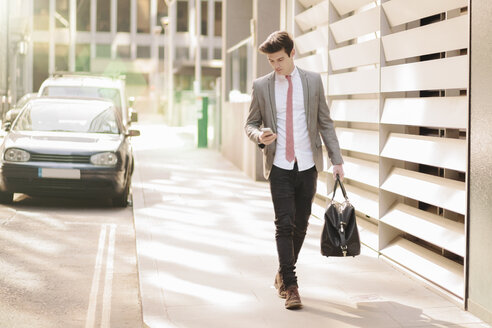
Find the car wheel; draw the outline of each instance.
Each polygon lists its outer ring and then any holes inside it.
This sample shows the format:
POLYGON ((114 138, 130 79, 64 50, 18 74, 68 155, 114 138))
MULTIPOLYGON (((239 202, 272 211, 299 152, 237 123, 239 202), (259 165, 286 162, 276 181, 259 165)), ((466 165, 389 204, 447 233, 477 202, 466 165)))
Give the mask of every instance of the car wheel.
POLYGON ((3 204, 11 204, 13 201, 13 193, 9 192, 0 192, 0 203, 3 204))
POLYGON ((128 198, 130 190, 131 180, 131 176, 127 177, 127 181, 123 192, 112 199, 112 203, 113 207, 126 207, 128 204, 128 198))

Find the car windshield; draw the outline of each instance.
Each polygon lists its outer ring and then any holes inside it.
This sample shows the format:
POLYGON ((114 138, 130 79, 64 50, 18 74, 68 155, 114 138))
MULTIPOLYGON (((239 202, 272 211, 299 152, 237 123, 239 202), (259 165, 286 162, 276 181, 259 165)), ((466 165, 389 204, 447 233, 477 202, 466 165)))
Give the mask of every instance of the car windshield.
POLYGON ((119 90, 114 88, 91 87, 87 86, 48 86, 43 89, 42 95, 45 96, 61 97, 69 96, 67 97, 90 98, 101 98, 113 101, 113 102, 117 108, 121 108, 121 96, 119 90))
POLYGON ((21 113, 11 129, 18 131, 57 131, 87 133, 100 133, 119 134, 119 129, 113 106, 104 104, 68 102, 44 102, 27 104, 25 109, 21 113))

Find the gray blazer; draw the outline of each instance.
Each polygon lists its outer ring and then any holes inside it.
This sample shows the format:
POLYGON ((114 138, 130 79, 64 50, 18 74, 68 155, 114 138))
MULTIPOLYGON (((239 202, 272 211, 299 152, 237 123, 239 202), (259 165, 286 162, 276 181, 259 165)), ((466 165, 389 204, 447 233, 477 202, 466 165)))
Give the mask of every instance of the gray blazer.
MULTIPOLYGON (((304 105, 306 112, 307 127, 316 168, 318 172, 322 172, 323 168, 323 155, 321 137, 328 152, 328 155, 334 165, 343 164, 340 148, 324 93, 321 77, 319 73, 312 72, 304 70, 298 68, 302 83, 304 98, 304 105)), ((275 101, 275 73, 273 72, 254 81, 253 86, 252 99, 247 120, 245 124, 245 130, 248 137, 255 143, 259 143, 259 137, 261 134, 260 126, 270 127, 274 133, 277 133, 277 117, 275 101)), ((274 160, 276 148, 276 141, 271 144, 263 148, 264 177, 268 179, 274 160)))

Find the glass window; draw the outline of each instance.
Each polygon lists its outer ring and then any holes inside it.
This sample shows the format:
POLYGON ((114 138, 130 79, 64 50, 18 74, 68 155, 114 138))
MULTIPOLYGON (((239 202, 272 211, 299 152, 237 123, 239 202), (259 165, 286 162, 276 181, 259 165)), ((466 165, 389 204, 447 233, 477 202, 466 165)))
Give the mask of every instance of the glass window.
POLYGON ((40 104, 36 103, 29 105, 20 115, 13 128, 15 131, 55 131, 72 132, 105 133, 118 134, 119 130, 114 109, 111 105, 105 105, 90 106, 86 103, 49 102, 40 104), (68 104, 74 110, 65 110, 68 104))
POLYGON ((151 51, 150 46, 137 46, 137 58, 150 58, 151 56, 151 51))
POLYGON ((77 30, 80 31, 90 31, 90 21, 91 1, 89 0, 77 0, 77 30))
POLYGON ((97 44, 96 47, 96 57, 103 58, 110 58, 111 56, 111 47, 110 45, 102 44, 97 44))
POLYGON ((96 30, 100 32, 109 32, 110 30, 110 19, 111 5, 111 1, 109 0, 98 0, 97 3, 97 13, 96 30))
POLYGON ((201 48, 201 60, 208 60, 208 49, 206 48, 201 48))
POLYGON ((56 12, 55 17, 56 27, 59 28, 69 28, 70 21, 69 12, 69 4, 68 0, 57 0, 56 3, 56 12))
POLYGON ((218 48, 214 48, 214 58, 212 59, 221 59, 222 53, 222 49, 218 48))
POLYGON ((217 36, 221 36, 222 34, 222 3, 220 2, 215 2, 215 14, 214 31, 214 35, 217 36))
POLYGON ((88 44, 77 44, 76 47, 76 61, 75 66, 76 64, 75 70, 77 71, 81 71, 90 72, 90 45, 88 44))
POLYGON ((49 47, 48 43, 34 43, 33 50, 33 90, 38 90, 40 86, 45 79, 49 77, 49 47))
POLYGON ((175 52, 175 56, 176 60, 185 60, 189 59, 189 48, 185 47, 176 47, 175 52))
POLYGON ((207 35, 208 33, 208 1, 201 1, 201 35, 207 35))
POLYGON ((49 0, 37 0, 33 2, 34 7, 33 10, 34 17, 33 21, 33 25, 35 30, 48 30, 49 28, 49 0))
POLYGON ((137 33, 150 33, 150 0, 138 0, 137 7, 137 33))
POLYGON ((186 1, 178 1, 177 4, 177 32, 187 32, 188 30, 188 2, 186 1))
POLYGON ((68 71, 68 55, 69 49, 68 45, 60 45, 60 44, 55 46, 55 71, 68 71))
POLYGON ((131 52, 130 45, 118 45, 117 47, 116 54, 118 58, 130 58, 131 56, 131 52))
POLYGON ((161 20, 161 18, 168 16, 168 8, 165 2, 166 1, 158 1, 157 16, 157 20, 156 25, 159 26, 163 27, 162 31, 161 29, 161 34, 164 34, 164 28, 162 25, 161 20))
POLYGON ((130 0, 118 0, 117 9, 117 31, 120 32, 130 32, 130 17, 131 5, 130 0))

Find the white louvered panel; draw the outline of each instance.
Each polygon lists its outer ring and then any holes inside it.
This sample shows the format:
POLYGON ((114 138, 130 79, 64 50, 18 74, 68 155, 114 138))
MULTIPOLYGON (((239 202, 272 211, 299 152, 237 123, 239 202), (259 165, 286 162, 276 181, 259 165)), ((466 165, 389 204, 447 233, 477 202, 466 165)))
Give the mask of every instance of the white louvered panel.
POLYGON ((420 210, 405 204, 397 203, 381 219, 382 222, 419 238, 437 246, 445 249, 464 258, 466 251, 465 228, 463 223, 456 222, 428 212, 420 210))
POLYGON ((329 5, 328 0, 326 0, 295 16, 295 20, 303 32, 317 26, 320 26, 328 23, 328 16, 329 18, 328 11, 329 5))
POLYGON ((317 53, 317 54, 312 55, 300 58, 301 59, 296 59, 295 64, 300 68, 316 72, 327 72, 328 70, 328 63, 325 59, 325 58, 321 53, 317 53))
POLYGON ((431 127, 437 127, 463 129, 467 129, 467 122, 468 100, 466 96, 459 96, 457 97, 436 97, 414 98, 388 98, 385 100, 383 112, 381 119, 381 123, 431 127))
MULTIPOLYGON (((356 210, 369 216, 370 217, 378 219, 379 214, 378 209, 378 194, 367 191, 348 184, 344 184, 347 194, 350 203, 354 206, 356 210)), ((339 202, 343 202, 344 200, 343 195, 339 187, 335 195, 335 200, 339 202)), ((331 190, 327 198, 331 200, 333 192, 331 190)))
POLYGON ((447 89, 466 89, 468 86, 468 56, 459 56, 441 59, 384 67, 381 68, 381 92, 415 91, 420 90, 447 89))
POLYGON ((333 120, 338 121, 367 122, 365 123, 378 123, 379 119, 379 99, 344 99, 342 100, 332 100, 330 108, 330 115, 333 120))
POLYGON ((345 95, 356 94, 379 93, 379 70, 375 69, 365 69, 359 71, 335 74, 329 75, 329 84, 328 95, 345 95))
POLYGON ((381 153, 381 156, 416 163, 428 165, 465 172, 467 164, 467 141, 463 139, 442 138, 425 136, 394 133, 390 133, 381 153))
POLYGON ((380 11, 378 6, 374 8, 363 12, 346 18, 331 24, 330 23, 330 28, 336 42, 337 43, 346 41, 365 35, 369 33, 378 31, 380 24, 380 11))
POLYGON ((342 16, 350 12, 358 9, 367 4, 374 2, 374 0, 349 0, 351 1, 343 0, 331 0, 331 2, 333 6, 336 10, 340 16, 342 16))
POLYGON ((422 18, 445 12, 457 8, 467 7, 468 3, 468 0, 414 0, 410 1, 406 0, 393 0, 383 3, 382 6, 387 18, 391 26, 399 25, 413 21, 422 18))
MULTIPOLYGON (((379 187, 379 167, 378 163, 359 159, 347 156, 343 156, 344 164, 344 172, 346 178, 360 182, 377 188, 379 187)), ((331 165, 327 171, 331 174, 333 174, 333 167, 329 162, 324 165, 331 165)))
POLYGON ((464 15, 459 17, 432 24, 381 37, 386 61, 391 61, 399 59, 412 57, 441 52, 460 49, 464 49, 468 47, 468 16, 464 15))
POLYGON ((339 70, 348 68, 368 65, 373 64, 378 64, 380 60, 380 43, 379 39, 374 39, 369 41, 335 49, 330 51, 329 55, 333 70, 339 70))
POLYGON ((324 25, 319 27, 315 30, 295 38, 296 47, 300 54, 303 54, 307 52, 316 50, 328 46, 328 25, 324 25))
POLYGON ((433 252, 405 239, 398 237, 380 252, 388 258, 409 270, 419 275, 459 297, 463 299, 464 287, 464 270, 463 266, 440 255, 433 252))
POLYGON ((381 187, 381 189, 420 201, 459 213, 465 215, 466 211, 466 200, 465 183, 458 181, 439 177, 431 175, 399 168, 393 168, 391 172, 381 187))
POLYGON ((357 129, 344 128, 338 127, 340 128, 336 128, 336 132, 340 145, 342 149, 354 151, 368 154, 377 155, 379 154, 379 135, 378 131, 363 130, 357 129))
POLYGON ((325 0, 298 0, 303 6, 304 8, 308 8, 315 5, 320 3, 324 1, 325 0))
POLYGON ((379 238, 378 237, 378 226, 370 222, 363 218, 357 216, 356 218, 359 231, 359 234, 361 243, 371 248, 376 251, 378 251, 379 238))

